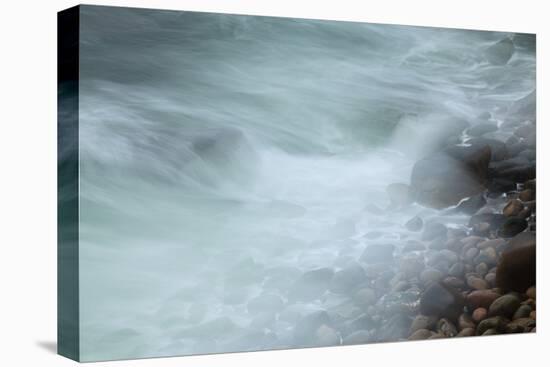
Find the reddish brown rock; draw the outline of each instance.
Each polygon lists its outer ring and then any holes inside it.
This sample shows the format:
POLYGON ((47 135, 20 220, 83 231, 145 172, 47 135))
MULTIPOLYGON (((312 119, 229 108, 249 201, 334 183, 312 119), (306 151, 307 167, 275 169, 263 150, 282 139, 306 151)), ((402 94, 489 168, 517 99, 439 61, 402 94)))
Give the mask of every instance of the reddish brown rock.
POLYGON ((501 296, 501 295, 492 290, 488 289, 486 290, 479 290, 473 291, 468 295, 466 300, 467 304, 470 309, 476 309, 481 307, 487 309, 488 309, 495 300, 501 296))
POLYGON ((475 309, 472 315, 472 319, 476 322, 478 323, 483 320, 487 317, 487 309, 483 308, 479 308, 475 309))
POLYGON ((524 207, 521 201, 517 199, 511 199, 506 205, 503 209, 503 214, 507 217, 516 216, 522 211, 524 207))
POLYGON ((524 292, 535 283, 536 277, 536 245, 524 245, 524 246, 505 251, 501 256, 500 262, 497 267, 496 276, 496 283, 497 287, 507 290, 511 290, 519 292, 524 292))

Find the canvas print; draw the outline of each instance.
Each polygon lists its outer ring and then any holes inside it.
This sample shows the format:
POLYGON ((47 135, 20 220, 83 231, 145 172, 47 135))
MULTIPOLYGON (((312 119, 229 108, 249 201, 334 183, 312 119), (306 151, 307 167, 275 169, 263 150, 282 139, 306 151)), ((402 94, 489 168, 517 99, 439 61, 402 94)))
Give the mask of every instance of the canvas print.
POLYGON ((78 361, 92 361, 346 345, 536 332, 536 42, 533 34, 177 11, 80 5, 59 13, 59 146, 58 353, 78 361))

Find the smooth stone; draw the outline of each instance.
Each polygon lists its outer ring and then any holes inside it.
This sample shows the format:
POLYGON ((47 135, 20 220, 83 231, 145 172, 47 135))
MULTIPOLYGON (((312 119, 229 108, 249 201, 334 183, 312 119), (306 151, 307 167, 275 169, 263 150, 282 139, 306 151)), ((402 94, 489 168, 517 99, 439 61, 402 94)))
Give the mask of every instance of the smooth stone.
POLYGON ((457 337, 466 337, 475 336, 475 328, 466 328, 462 330, 457 334, 457 337))
POLYGON ((520 305, 519 307, 514 314, 512 318, 513 320, 523 318, 529 318, 530 314, 531 314, 532 310, 531 306, 524 304, 525 305, 520 305))
POLYGON ((492 239, 479 242, 476 246, 478 249, 483 250, 488 248, 492 248, 497 249, 497 248, 506 244, 506 240, 499 238, 495 238, 497 239, 492 239))
POLYGON ((366 277, 364 269, 358 264, 352 264, 347 267, 341 270, 336 272, 333 277, 329 289, 333 292, 339 294, 346 293, 356 287, 364 281, 366 277))
POLYGON ((466 288, 466 284, 462 279, 458 277, 454 277, 450 276, 443 279, 442 283, 451 289, 462 290, 466 288))
POLYGON ((370 332, 366 330, 359 330, 350 334, 344 338, 342 344, 347 345, 351 345, 364 344, 368 343, 372 341, 372 337, 370 332))
POLYGON ((471 197, 460 202, 456 208, 456 211, 471 215, 475 213, 480 209, 486 205, 487 201, 482 193, 480 193, 471 197))
POLYGON ((534 286, 527 288, 526 294, 528 297, 534 300, 536 300, 536 287, 534 286))
POLYGON ((473 259, 473 264, 477 265, 481 263, 485 263, 492 266, 496 264, 498 256, 495 249, 491 247, 489 247, 480 251, 478 255, 473 259))
POLYGON ((504 332, 504 329, 509 320, 503 317, 499 316, 495 316, 493 317, 487 318, 479 322, 476 331, 477 335, 483 335, 487 330, 492 329, 500 332, 504 332))
POLYGON ((415 216, 408 221, 406 222, 405 227, 410 231, 417 232, 421 230, 423 226, 423 221, 419 216, 415 216))
POLYGON ((490 328, 492 329, 488 329, 481 335, 485 336, 496 335, 500 334, 498 330, 496 329, 490 328))
POLYGON ((477 323, 481 322, 483 320, 487 317, 487 310, 484 308, 480 307, 480 308, 475 309, 472 314, 472 319, 477 323))
POLYGON ((467 276, 467 280, 466 281, 467 285, 476 290, 484 290, 488 288, 488 286, 487 282, 483 279, 473 275, 469 275, 471 276, 467 276))
POLYGON ((501 226, 498 232, 500 236, 507 238, 512 237, 524 231, 527 227, 527 220, 517 217, 508 217, 501 226))
POLYGON ((435 328, 436 325, 438 320, 437 318, 433 316, 417 315, 413 320, 410 327, 409 333, 412 334, 417 331, 421 329, 431 329, 435 328))
POLYGON ((488 267, 486 263, 482 262, 483 263, 478 264, 475 269, 476 272, 479 276, 484 277, 488 272, 488 267))
POLYGON ((501 296, 501 295, 490 289, 485 290, 476 290, 469 293, 466 298, 466 303, 470 309, 476 309, 481 307, 488 309, 495 300, 501 296))
POLYGON ((536 277, 536 247, 534 244, 511 249, 503 252, 496 270, 496 283, 497 287, 507 290, 511 290, 519 292, 524 292, 535 283, 536 277))
POLYGON ((430 284, 421 295, 420 300, 420 310, 421 314, 439 317, 445 317, 451 319, 455 319, 462 311, 464 304, 464 299, 460 293, 453 289, 440 283, 436 282, 430 284))
POLYGON ((370 306, 376 303, 377 299, 376 293, 373 289, 369 288, 362 288, 355 293, 354 300, 358 305, 365 306, 370 306))
POLYGON ((498 298, 494 301, 489 308, 489 317, 496 316, 502 316, 507 318, 511 318, 519 307, 520 305, 520 300, 514 295, 508 294, 498 298))
POLYGON ((523 210, 524 206, 521 201, 516 199, 511 199, 506 205, 503 209, 503 214, 507 217, 512 217, 516 216, 523 210))
POLYGON ((440 271, 436 269, 431 268, 427 268, 429 269, 425 269, 420 275, 420 278, 421 282, 427 285, 427 284, 440 281, 444 276, 444 274, 440 271))
POLYGON ((461 330, 468 328, 474 328, 475 330, 476 325, 474 321, 470 315, 462 313, 459 317, 457 322, 458 324, 458 329, 461 330))
POLYGON ((453 276, 458 278, 463 276, 465 268, 463 263, 459 262, 458 262, 451 266, 451 267, 449 270, 449 275, 453 276))
POLYGON ((529 232, 523 232, 518 234, 509 240, 508 243, 507 249, 515 249, 520 247, 524 247, 533 246, 536 244, 536 237, 535 233, 529 232))
POLYGON ((437 327, 437 331, 442 334, 446 337, 452 337, 457 336, 458 332, 454 324, 449 320, 445 318, 443 318, 439 320, 437 327))
POLYGON ((494 287, 496 284, 496 273, 492 272, 488 272, 490 273, 486 274, 484 278, 489 285, 489 286, 494 287))
POLYGON ((519 318, 514 320, 507 324, 505 328, 507 333, 521 333, 530 332, 536 325, 536 321, 530 318, 519 318))
POLYGON ((418 276, 422 272, 424 268, 424 260, 419 256, 415 256, 411 254, 404 256, 400 261, 399 267, 400 271, 405 277, 409 278, 418 276))
POLYGON ((480 252, 476 247, 472 247, 465 252, 464 256, 464 260, 468 262, 472 262, 474 259, 480 252))
POLYGON ((368 264, 385 263, 390 263, 393 259, 394 245, 388 244, 369 244, 365 249, 360 259, 363 262, 368 264))
POLYGON ((417 330, 408 337, 408 340, 423 340, 430 339, 430 338, 433 334, 434 333, 429 330, 425 329, 421 329, 417 330))

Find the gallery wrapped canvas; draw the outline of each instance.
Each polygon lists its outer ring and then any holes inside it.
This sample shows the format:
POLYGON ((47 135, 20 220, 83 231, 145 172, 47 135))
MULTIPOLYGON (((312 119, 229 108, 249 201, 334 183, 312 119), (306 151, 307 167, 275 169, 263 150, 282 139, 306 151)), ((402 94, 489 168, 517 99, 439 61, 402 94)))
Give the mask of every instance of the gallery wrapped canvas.
POLYGON ((83 5, 59 12, 58 65, 59 86, 58 159, 58 353, 78 361, 90 361, 343 345, 532 332, 536 330, 535 252, 536 246, 536 35, 499 32, 83 5))

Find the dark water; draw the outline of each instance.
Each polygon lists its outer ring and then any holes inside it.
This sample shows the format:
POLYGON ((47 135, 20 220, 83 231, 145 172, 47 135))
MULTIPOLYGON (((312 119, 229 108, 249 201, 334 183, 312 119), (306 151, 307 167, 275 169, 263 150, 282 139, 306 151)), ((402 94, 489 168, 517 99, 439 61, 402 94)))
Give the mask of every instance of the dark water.
MULTIPOLYGON (((408 183, 413 162, 436 148, 455 126, 491 121, 501 125, 508 118, 511 105, 535 89, 535 57, 532 37, 505 33, 184 12, 157 11, 83 6, 81 20, 80 148, 81 208, 81 345, 84 360, 187 354, 294 347, 308 344, 295 331, 299 317, 317 310, 333 310, 346 303, 346 296, 329 295, 299 303, 287 300, 289 285, 303 272, 324 266, 336 270, 356 262, 368 242, 381 241, 399 242, 406 231, 402 224, 418 213, 430 219, 440 213, 414 205, 404 210, 372 214, 364 210, 367 203, 387 207, 386 185, 396 182, 408 183), (363 237, 372 230, 382 233, 375 239, 363 237)), ((339 345, 341 336, 327 336, 312 345, 339 345)), ((447 216, 443 219, 459 223, 463 218, 447 216)))

